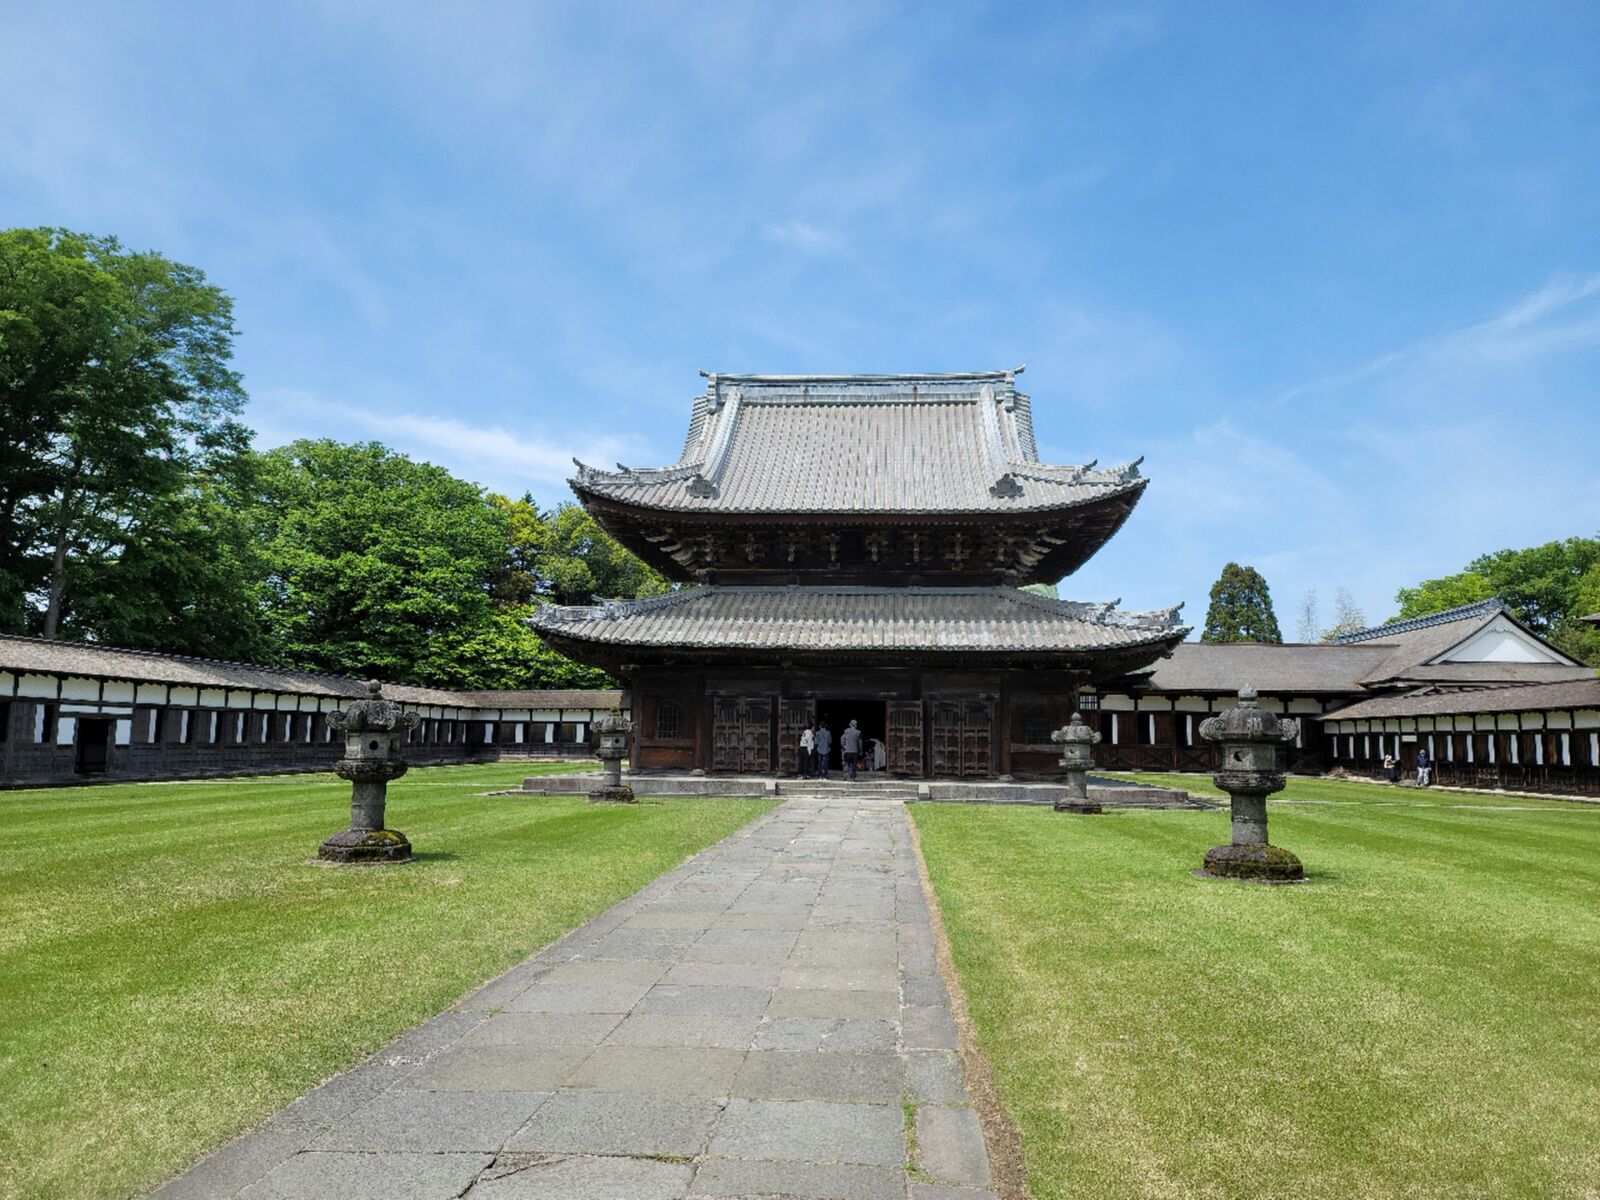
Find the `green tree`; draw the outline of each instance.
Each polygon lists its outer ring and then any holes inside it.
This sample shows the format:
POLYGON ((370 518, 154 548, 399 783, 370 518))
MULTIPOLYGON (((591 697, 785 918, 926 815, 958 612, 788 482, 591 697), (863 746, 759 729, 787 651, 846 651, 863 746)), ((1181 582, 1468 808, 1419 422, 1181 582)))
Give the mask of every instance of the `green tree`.
POLYGON ((1400 589, 1395 596, 1401 609, 1388 623, 1413 618, 1489 599, 1496 594, 1488 579, 1474 571, 1469 570, 1431 580, 1426 580, 1414 587, 1400 589))
POLYGON ((597 598, 636 598, 669 592, 671 583, 605 533, 584 508, 569 502, 543 514, 526 494, 519 501, 491 495, 490 501, 502 515, 508 528, 509 551, 504 565, 496 572, 491 591, 499 604, 524 604, 536 599, 562 604, 590 604, 597 598))
MULTIPOLYGON (((197 472, 227 473, 249 438, 236 418, 245 398, 239 375, 230 368, 233 334, 231 301, 197 270, 152 253, 128 252, 113 239, 46 229, 0 230, 0 630, 56 636, 104 636, 94 622, 105 614, 107 598, 152 618, 145 626, 180 639, 153 648, 187 650, 175 611, 204 605, 219 555, 206 526, 185 523, 200 502, 192 481, 197 472)), ((253 639, 251 628, 224 629, 217 613, 211 632, 235 643, 253 639)), ((247 605, 230 611, 244 619, 247 605)))
POLYGON ((1600 667, 1600 628, 1580 619, 1600 612, 1600 564, 1589 569, 1581 578, 1576 586, 1573 607, 1552 633, 1550 641, 1564 652, 1592 666, 1600 667))
POLYGON ((1481 555, 1468 563, 1463 571, 1399 590, 1396 597, 1401 609, 1395 620, 1418 616, 1493 597, 1503 599, 1518 619, 1566 653, 1589 663, 1600 663, 1600 634, 1578 619, 1600 606, 1600 535, 1593 537, 1572 537, 1522 549, 1505 549, 1481 555))
POLYGON ((279 658, 297 665, 345 674, 369 674, 400 682, 477 684, 472 664, 461 657, 492 615, 488 581, 507 553, 505 521, 478 488, 435 466, 416 462, 377 443, 350 444, 302 440, 260 456, 258 518, 266 569, 262 603, 279 658))
POLYGON ((1229 562, 1210 591, 1210 602, 1201 641, 1211 643, 1259 642, 1281 644, 1282 638, 1266 582, 1256 569, 1229 562))
POLYGON ((180 493, 156 500, 140 518, 142 530, 115 560, 82 564, 72 607, 75 623, 104 644, 247 661, 272 662, 276 652, 264 619, 262 603, 265 572, 255 493, 258 459, 247 452, 193 472, 180 493))
POLYGON ((565 657, 542 642, 527 624, 537 605, 494 607, 481 622, 459 631, 442 653, 442 672, 435 681, 442 686, 454 686, 511 689, 569 688, 573 689, 610 688, 616 685, 608 674, 565 657))

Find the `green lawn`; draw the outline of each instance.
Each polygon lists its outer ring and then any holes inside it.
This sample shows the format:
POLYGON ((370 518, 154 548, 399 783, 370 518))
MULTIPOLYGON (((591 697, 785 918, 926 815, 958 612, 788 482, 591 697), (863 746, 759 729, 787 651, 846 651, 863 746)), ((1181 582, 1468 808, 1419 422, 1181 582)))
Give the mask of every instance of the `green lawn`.
MULTIPOLYGON (((1312 882, 1283 888, 1193 878, 1206 848, 1227 840, 1227 811, 1111 811, 1095 818, 1036 809, 920 804, 912 809, 983 1048, 995 1068, 1003 1100, 1020 1127, 1034 1198, 1594 1197, 1600 1194, 1600 807, 1295 779, 1270 809, 1272 838, 1303 858, 1312 882)), ((1140 776, 1212 796, 1205 776, 1140 776)))
POLYGON ((550 767, 507 765, 416 769, 390 788, 389 821, 409 835, 422 861, 392 868, 333 869, 308 865, 321 839, 347 822, 349 785, 328 774, 0 793, 0 1196, 59 1199, 135 1196, 338 1070, 766 810, 765 801, 719 799, 604 807, 569 798, 480 796, 550 767))

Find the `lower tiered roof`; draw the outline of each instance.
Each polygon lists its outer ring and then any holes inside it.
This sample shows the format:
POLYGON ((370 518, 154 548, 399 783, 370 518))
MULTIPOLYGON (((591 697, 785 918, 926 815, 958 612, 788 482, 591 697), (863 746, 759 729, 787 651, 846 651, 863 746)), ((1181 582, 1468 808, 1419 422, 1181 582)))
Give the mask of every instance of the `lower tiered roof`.
POLYGON ((532 622, 541 637, 580 660, 610 665, 738 656, 743 660, 833 656, 838 662, 901 661, 910 658, 1004 660, 1039 666, 1120 667, 1132 661, 1141 665, 1170 651, 1187 633, 1176 608, 1146 613, 1122 613, 1110 605, 1060 601, 1005 587, 730 586, 705 585, 643 600, 607 601, 591 606, 550 606, 539 610, 532 622))

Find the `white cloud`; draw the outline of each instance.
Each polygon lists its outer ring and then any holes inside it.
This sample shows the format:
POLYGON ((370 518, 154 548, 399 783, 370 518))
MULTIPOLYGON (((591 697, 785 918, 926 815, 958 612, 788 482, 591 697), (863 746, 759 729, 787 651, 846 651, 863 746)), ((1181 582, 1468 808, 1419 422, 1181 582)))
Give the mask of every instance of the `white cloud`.
POLYGON ((492 490, 514 496, 530 490, 544 504, 570 499, 566 481, 573 473, 573 457, 606 468, 619 459, 649 459, 651 451, 633 436, 592 432, 537 434, 500 424, 473 425, 453 417, 402 411, 390 411, 356 402, 333 404, 310 392, 270 388, 254 396, 246 418, 257 431, 259 446, 272 447, 302 437, 330 437, 340 440, 376 439, 421 461, 432 462, 492 490))
POLYGON ((838 233, 797 218, 793 218, 786 221, 766 224, 763 229, 763 235, 770 241, 809 254, 833 254, 841 248, 843 240, 838 233))
POLYGON ((1560 275, 1484 320, 1426 338, 1385 353, 1355 367, 1293 387, 1277 396, 1274 404, 1342 392, 1359 384, 1396 383, 1415 385, 1426 380, 1452 379, 1485 368, 1515 367, 1534 360, 1600 344, 1600 273, 1584 276, 1560 275))

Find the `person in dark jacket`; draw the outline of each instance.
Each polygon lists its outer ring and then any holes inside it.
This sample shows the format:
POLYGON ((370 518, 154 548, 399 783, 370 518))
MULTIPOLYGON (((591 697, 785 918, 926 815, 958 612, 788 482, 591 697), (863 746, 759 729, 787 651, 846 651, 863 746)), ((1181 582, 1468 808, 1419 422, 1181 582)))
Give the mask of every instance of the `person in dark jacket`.
POLYGON ((857 776, 857 765, 859 761, 862 743, 862 736, 856 721, 852 719, 847 728, 842 734, 840 741, 845 774, 847 779, 854 780, 857 776))
POLYGON ((826 779, 832 746, 832 736, 825 722, 819 724, 815 737, 816 777, 820 779, 826 779))

